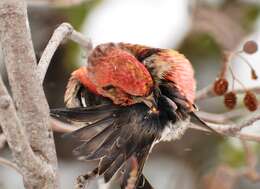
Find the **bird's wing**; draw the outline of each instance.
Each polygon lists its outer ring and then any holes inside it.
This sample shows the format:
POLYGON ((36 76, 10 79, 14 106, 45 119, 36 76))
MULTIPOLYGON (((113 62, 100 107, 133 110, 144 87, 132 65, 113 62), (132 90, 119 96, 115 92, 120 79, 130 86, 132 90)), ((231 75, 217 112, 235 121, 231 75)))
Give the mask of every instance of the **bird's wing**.
MULTIPOLYGON (((160 124, 158 116, 149 113, 149 108, 142 104, 138 104, 126 107, 119 107, 119 106, 104 104, 106 105, 101 105, 83 108, 56 109, 51 111, 51 115, 58 117, 63 117, 70 121, 74 121, 88 123, 88 118, 95 121, 86 126, 66 135, 69 138, 76 138, 82 141, 82 144, 73 151, 77 156, 81 156, 81 159, 90 160, 99 160, 99 162, 97 174, 102 175, 107 183, 113 176, 132 156, 136 156, 140 165, 138 175, 140 178, 142 171, 143 165, 149 153, 150 148, 154 141, 158 138, 159 128, 158 124, 160 124), (98 120, 94 118, 98 115, 98 120)), ((126 175, 130 172, 126 169, 126 175)))

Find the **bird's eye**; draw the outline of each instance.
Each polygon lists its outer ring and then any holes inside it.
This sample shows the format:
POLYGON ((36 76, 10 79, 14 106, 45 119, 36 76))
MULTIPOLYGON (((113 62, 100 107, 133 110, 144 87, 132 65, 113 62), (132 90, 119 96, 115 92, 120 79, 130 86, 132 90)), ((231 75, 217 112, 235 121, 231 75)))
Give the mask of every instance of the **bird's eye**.
POLYGON ((103 90, 104 90, 108 91, 115 88, 113 85, 108 85, 103 87, 102 86, 103 90))

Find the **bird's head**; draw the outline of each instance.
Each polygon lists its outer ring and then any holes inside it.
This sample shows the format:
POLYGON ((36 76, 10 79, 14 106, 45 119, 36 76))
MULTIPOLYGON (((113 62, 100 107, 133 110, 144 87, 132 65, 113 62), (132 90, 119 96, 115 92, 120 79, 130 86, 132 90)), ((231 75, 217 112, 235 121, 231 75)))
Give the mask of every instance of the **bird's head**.
POLYGON ((139 62, 134 56, 127 52, 118 48, 114 48, 113 46, 107 47, 107 45, 105 49, 104 45, 99 45, 101 46, 96 47, 90 56, 86 67, 82 67, 77 70, 73 72, 70 81, 67 87, 67 91, 69 91, 65 93, 65 98, 73 95, 71 95, 77 85, 82 85, 86 88, 93 93, 106 97, 112 100, 114 104, 123 105, 123 106, 143 102, 150 107, 155 107, 155 102, 152 91, 154 86, 153 80, 149 72, 142 63, 139 62))

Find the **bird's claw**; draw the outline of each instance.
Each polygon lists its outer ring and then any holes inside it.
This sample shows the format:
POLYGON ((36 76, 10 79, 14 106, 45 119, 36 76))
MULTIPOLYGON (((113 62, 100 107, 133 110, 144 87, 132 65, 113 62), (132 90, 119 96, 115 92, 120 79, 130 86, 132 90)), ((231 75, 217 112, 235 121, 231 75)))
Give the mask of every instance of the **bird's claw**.
POLYGON ((77 182, 75 186, 75 189, 84 189, 87 184, 87 179, 83 176, 85 175, 81 175, 77 177, 77 182))

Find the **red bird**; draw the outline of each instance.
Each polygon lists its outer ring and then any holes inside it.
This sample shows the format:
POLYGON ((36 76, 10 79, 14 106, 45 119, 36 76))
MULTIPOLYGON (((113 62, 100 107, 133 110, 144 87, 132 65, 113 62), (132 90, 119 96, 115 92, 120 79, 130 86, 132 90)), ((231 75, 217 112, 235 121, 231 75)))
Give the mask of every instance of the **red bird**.
POLYGON ((67 86, 65 97, 66 109, 56 109, 52 110, 51 114, 56 117, 62 117, 73 123, 76 122, 84 123, 85 126, 67 135, 82 141, 82 144, 74 150, 75 154, 82 157, 86 160, 99 160, 99 166, 90 173, 79 178, 86 180, 97 175, 103 175, 106 182, 110 181, 114 174, 122 170, 121 188, 125 188, 131 171, 131 158, 135 157, 138 165, 137 180, 135 184, 135 188, 151 189, 152 187, 142 173, 143 166, 153 145, 161 141, 166 141, 180 139, 188 127, 189 122, 194 121, 202 126, 207 127, 207 125, 194 114, 195 108, 194 102, 196 85, 193 69, 188 59, 176 51, 169 49, 162 49, 123 43, 108 43, 97 46, 90 54, 87 65, 73 72, 67 86))

